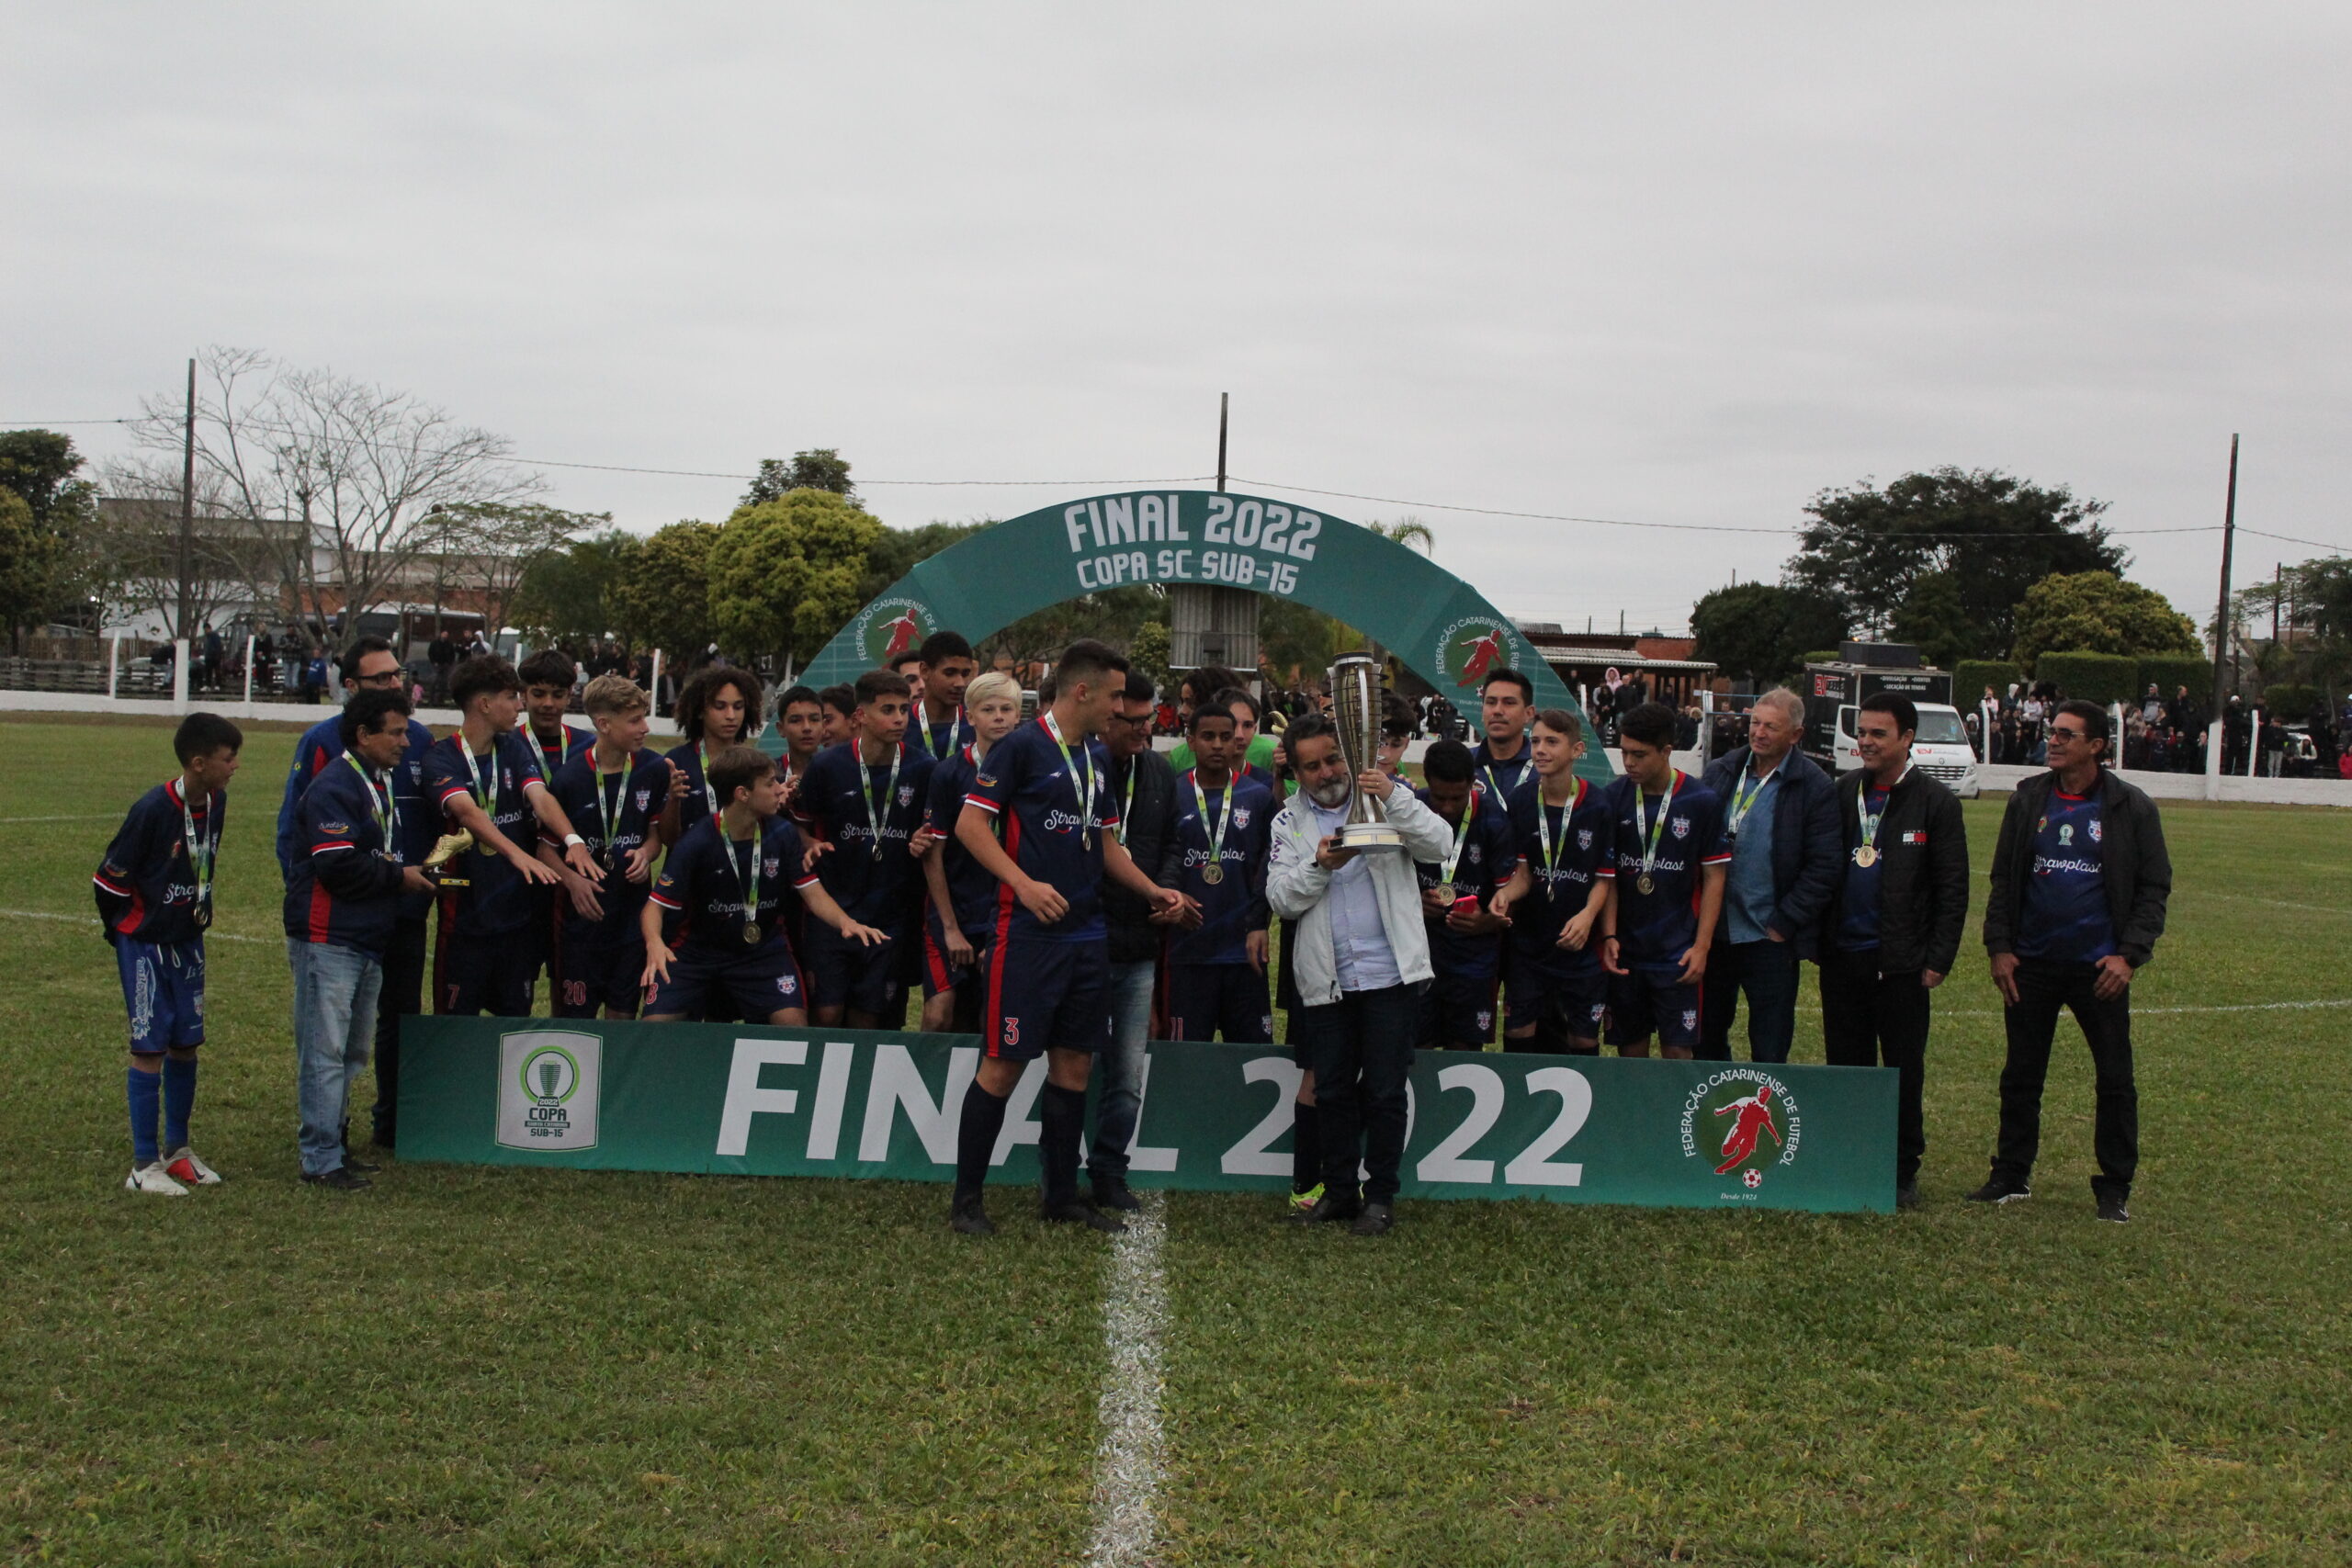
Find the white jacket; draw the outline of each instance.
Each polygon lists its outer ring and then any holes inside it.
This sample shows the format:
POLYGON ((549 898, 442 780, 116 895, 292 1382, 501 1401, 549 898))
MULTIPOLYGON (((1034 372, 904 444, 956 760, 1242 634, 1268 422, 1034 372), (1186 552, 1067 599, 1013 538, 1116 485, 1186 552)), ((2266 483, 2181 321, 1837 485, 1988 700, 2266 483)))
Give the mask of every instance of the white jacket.
MULTIPOLYGON (((1302 792, 1284 805, 1273 819, 1266 895, 1276 915, 1299 920, 1294 946, 1284 951, 1283 962, 1293 966, 1301 1003, 1310 1006, 1336 1003, 1341 998, 1327 896, 1333 874, 1316 863, 1322 831, 1311 803, 1302 792)), ((1385 801, 1387 821, 1404 837, 1403 850, 1379 849, 1363 851, 1374 886, 1385 933, 1404 984, 1420 986, 1433 978, 1415 862, 1442 863, 1453 847, 1453 832, 1401 782, 1385 801)))

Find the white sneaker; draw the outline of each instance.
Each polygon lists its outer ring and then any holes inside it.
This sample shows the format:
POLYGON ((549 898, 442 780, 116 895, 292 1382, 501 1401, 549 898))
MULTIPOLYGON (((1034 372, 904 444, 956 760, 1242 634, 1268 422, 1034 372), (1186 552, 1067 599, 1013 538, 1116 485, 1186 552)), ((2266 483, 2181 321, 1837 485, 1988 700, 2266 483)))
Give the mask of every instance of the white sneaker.
POLYGON ((196 1155, 190 1146, 183 1145, 169 1156, 164 1167, 167 1174, 180 1182, 191 1185, 220 1185, 225 1179, 196 1155))
POLYGON ((141 1167, 133 1168, 123 1184, 126 1190, 156 1195, 179 1196, 187 1194, 187 1189, 168 1174, 163 1163, 159 1160, 141 1167))

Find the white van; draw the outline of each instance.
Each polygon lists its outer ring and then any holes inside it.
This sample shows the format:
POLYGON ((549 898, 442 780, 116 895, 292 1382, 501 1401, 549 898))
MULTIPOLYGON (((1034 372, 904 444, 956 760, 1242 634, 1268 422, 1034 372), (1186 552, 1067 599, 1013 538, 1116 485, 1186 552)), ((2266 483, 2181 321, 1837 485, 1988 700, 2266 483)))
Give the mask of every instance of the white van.
MULTIPOLYGON (((1977 799, 1981 790, 1976 755, 1957 708, 1943 704, 1916 703, 1918 723, 1912 751, 1915 767, 1942 783, 1962 799, 1977 799)), ((1856 705, 1840 705, 1838 713, 1832 772, 1841 776, 1862 766, 1855 738, 1856 705)))

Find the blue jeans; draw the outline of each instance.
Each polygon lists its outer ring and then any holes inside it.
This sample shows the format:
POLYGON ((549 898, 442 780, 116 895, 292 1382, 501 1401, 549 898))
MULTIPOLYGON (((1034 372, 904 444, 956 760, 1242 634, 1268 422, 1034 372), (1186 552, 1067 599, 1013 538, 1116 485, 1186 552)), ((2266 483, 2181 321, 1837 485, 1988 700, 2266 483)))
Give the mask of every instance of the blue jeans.
POLYGON ((1785 1064, 1792 1047, 1794 1013, 1799 980, 1798 959, 1793 943, 1760 940, 1748 942, 1723 942, 1713 947, 1703 981, 1700 1046, 1694 1054, 1699 1060, 1731 1061, 1729 1032, 1744 990, 1748 1009, 1747 1035, 1753 1063, 1785 1064))
POLYGON ((325 1175, 344 1165, 343 1139, 352 1077, 368 1063, 384 968, 379 959, 347 947, 288 939, 288 949, 294 982, 293 1022, 298 1055, 300 1160, 304 1175, 325 1175))
POLYGON ((1141 1088, 1157 965, 1152 960, 1111 963, 1106 995, 1111 1013, 1110 1043, 1095 1065, 1100 1082, 1095 1130, 1090 1152, 1090 1174, 1094 1179, 1125 1179, 1140 1111, 1141 1088))

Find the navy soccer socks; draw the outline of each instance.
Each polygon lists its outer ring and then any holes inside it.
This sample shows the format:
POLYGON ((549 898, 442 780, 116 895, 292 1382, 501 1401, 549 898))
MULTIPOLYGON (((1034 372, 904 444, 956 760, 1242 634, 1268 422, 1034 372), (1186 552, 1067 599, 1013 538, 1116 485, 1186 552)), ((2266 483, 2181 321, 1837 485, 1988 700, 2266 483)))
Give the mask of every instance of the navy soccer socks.
POLYGON ((162 1095, 163 1075, 131 1066, 126 1068, 128 1110, 134 1149, 134 1164, 141 1168, 158 1162, 157 1124, 162 1095))
POLYGON ((989 1093, 976 1078, 968 1088, 961 1110, 958 1133, 956 1189, 956 1199, 977 1198, 982 1189, 1007 1111, 1008 1099, 989 1093))

